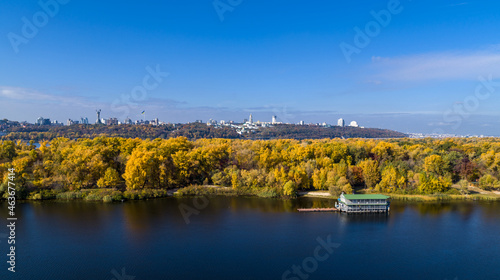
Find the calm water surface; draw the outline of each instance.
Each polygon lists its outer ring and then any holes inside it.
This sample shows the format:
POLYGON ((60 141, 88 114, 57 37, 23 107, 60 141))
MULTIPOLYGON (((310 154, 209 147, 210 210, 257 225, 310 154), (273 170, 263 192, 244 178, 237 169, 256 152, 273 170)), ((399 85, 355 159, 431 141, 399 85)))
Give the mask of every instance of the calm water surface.
MULTIPOLYGON (((101 203, 61 202, 25 203, 18 205, 17 248, 16 274, 7 272, 5 226, 0 231, 1 266, 0 279, 105 279, 109 280, 190 279, 283 279, 291 279, 500 279, 500 204, 483 202, 419 203, 405 204, 393 201, 390 215, 380 214, 349 215, 337 213, 297 213, 297 207, 328 207, 332 202, 328 200, 303 198, 289 201, 256 198, 212 197, 205 208, 201 200, 194 202, 192 198, 171 198, 145 201, 107 204, 101 203), (187 209, 203 208, 185 220, 179 208, 187 209), (339 248, 324 250, 317 238, 334 244, 339 248)), ((6 224, 7 205, 2 203, 1 224, 6 224)))

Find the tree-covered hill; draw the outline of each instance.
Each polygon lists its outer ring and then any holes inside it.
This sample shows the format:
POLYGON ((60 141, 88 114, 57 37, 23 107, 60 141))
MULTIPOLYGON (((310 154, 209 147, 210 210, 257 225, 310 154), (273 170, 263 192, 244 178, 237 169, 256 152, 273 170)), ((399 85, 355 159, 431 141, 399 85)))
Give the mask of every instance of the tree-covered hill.
POLYGON ((7 140, 15 140, 19 139, 40 141, 45 140, 51 140, 58 137, 64 137, 72 139, 81 138, 94 138, 100 136, 149 139, 161 138, 166 139, 180 136, 184 136, 190 140, 194 140, 203 138, 248 139, 311 139, 334 138, 399 138, 407 136, 402 133, 390 130, 370 128, 344 127, 327 127, 303 125, 277 125, 269 127, 262 127, 239 134, 236 127, 224 126, 220 127, 208 126, 202 123, 191 123, 187 124, 171 124, 158 126, 148 125, 83 125, 83 124, 67 126, 38 126, 34 125, 26 126, 16 126, 5 129, 7 134, 0 139, 7 140))

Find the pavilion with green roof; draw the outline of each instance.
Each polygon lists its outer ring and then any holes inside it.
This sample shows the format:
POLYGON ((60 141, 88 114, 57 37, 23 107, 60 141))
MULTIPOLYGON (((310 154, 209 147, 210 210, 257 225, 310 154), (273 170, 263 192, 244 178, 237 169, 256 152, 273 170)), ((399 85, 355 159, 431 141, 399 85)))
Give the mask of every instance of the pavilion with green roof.
POLYGON ((385 195, 377 194, 346 194, 342 193, 338 199, 336 206, 340 211, 350 213, 358 213, 381 212, 388 212, 390 209, 390 204, 388 200, 390 197, 385 195))

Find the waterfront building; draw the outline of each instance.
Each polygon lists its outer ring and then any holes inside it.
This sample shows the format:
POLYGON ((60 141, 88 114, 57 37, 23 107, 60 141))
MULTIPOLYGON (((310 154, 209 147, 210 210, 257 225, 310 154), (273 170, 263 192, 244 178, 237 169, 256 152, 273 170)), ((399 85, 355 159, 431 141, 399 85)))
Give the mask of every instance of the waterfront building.
POLYGON ((390 209, 389 196, 378 194, 346 194, 342 193, 338 199, 336 203, 336 208, 343 212, 352 213, 358 213, 381 212, 388 212, 390 209))

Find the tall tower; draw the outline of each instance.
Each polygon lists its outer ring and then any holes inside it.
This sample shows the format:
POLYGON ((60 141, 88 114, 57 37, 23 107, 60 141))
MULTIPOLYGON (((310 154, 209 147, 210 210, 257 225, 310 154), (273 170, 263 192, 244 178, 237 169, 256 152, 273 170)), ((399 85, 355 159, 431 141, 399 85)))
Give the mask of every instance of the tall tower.
POLYGON ((253 119, 252 114, 250 114, 249 119, 248 123, 249 122, 251 125, 253 123, 253 119))
POLYGON ((341 119, 338 119, 337 125, 341 127, 344 127, 345 126, 345 122, 344 119, 340 118, 341 119))
POLYGON ((272 118, 272 124, 278 123, 277 122, 277 116, 273 115, 272 118))
POLYGON ((102 124, 100 115, 101 111, 101 109, 97 109, 99 110, 96 110, 97 116, 96 124, 102 124))

